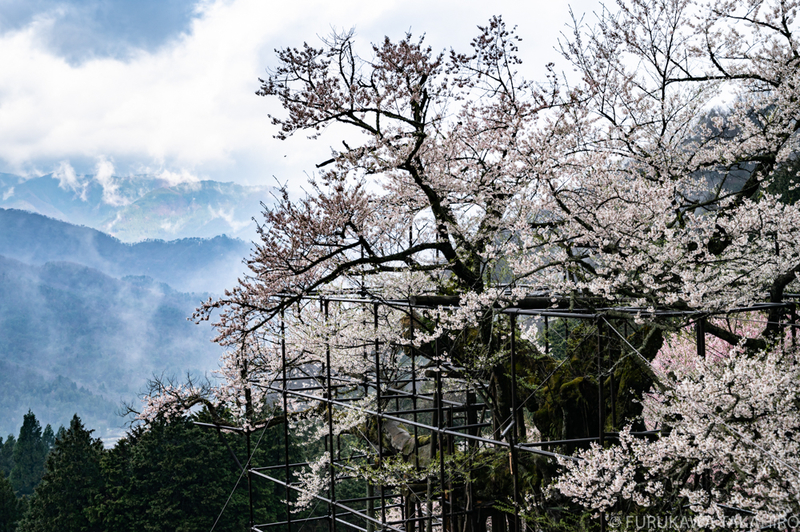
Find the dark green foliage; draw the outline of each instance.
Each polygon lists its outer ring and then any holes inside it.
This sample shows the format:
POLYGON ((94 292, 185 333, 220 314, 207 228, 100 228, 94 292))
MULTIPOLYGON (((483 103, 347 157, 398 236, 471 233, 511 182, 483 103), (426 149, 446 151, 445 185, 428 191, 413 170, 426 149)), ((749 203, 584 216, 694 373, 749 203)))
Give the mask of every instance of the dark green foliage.
MULTIPOLYGON (((93 522, 102 529, 119 532, 148 531, 179 531, 210 530, 238 481, 240 470, 216 431, 200 429, 187 420, 180 419, 167 424, 154 425, 149 431, 135 430, 104 455, 101 465, 106 484, 92 511, 93 522)), ((247 478, 242 477, 216 527, 215 531, 234 531, 246 529, 248 518, 247 478)), ((256 521, 263 523, 275 519, 276 507, 281 512, 280 497, 272 483, 255 481, 254 486, 256 505, 256 521)), ((244 437, 239 435, 223 435, 242 463, 246 461, 244 437)), ((276 440, 276 435, 267 434, 262 441, 266 447, 255 454, 257 463, 264 463, 267 445, 276 440)), ((259 438, 255 433, 253 444, 259 438)))
MULTIPOLYGON (((534 422, 545 440, 562 440, 576 438, 596 437, 599 432, 598 413, 598 330, 595 324, 557 320, 551 327, 549 341, 552 356, 540 356, 532 362, 527 387, 536 391, 526 405, 532 412, 534 422)), ((602 367, 605 411, 604 429, 607 433, 617 431, 626 423, 633 423, 633 430, 645 430, 640 418, 642 396, 652 387, 652 381, 636 362, 636 358, 622 356, 628 349, 617 335, 605 327, 600 331, 603 346, 600 363, 602 367), (614 364, 612 374, 607 370, 614 364)), ((623 323, 613 323, 614 327, 626 334, 626 342, 639 346, 643 356, 651 360, 661 347, 662 337, 659 331, 644 327, 629 328, 623 323)), ((559 446, 561 452, 573 453, 575 445, 559 446)), ((589 447, 584 443, 580 447, 589 447)))
POLYGON ((21 515, 22 506, 15 495, 13 488, 9 480, 4 476, 0 474, 0 532, 15 532, 17 523, 21 515))
POLYGON ((776 194, 781 194, 781 201, 788 204, 795 204, 800 198, 800 187, 794 188, 800 181, 800 155, 796 154, 775 171, 773 178, 767 190, 771 193, 776 194))
POLYGON ((44 465, 47 449, 43 441, 41 426, 33 413, 29 410, 24 417, 23 424, 20 430, 19 436, 15 445, 13 455, 14 464, 10 474, 10 479, 15 492, 19 495, 29 495, 33 493, 35 487, 41 479, 44 471, 44 465))
POLYGON ((67 532, 89 532, 100 529, 90 526, 89 509, 95 497, 101 490, 103 483, 100 467, 100 460, 103 453, 102 441, 91 436, 92 431, 85 429, 79 417, 75 414, 67 431, 59 430, 59 437, 55 439, 53 449, 47 456, 45 472, 41 482, 36 488, 27 513, 19 528, 20 532, 46 532, 56 530, 67 532))
POLYGON ((16 441, 15 436, 9 434, 4 444, 1 437, 0 440, 0 472, 4 477, 8 477, 13 467, 13 452, 16 441))
MULTIPOLYGON (((75 415, 66 431, 62 426, 57 432, 52 450, 47 456, 44 474, 32 497, 15 494, 9 480, 0 477, 0 532, 96 531, 179 531, 210 530, 228 500, 215 531, 245 531, 249 516, 247 477, 241 476, 237 462, 246 463, 246 441, 241 434, 220 434, 213 430, 200 429, 189 420, 181 419, 155 425, 148 430, 134 429, 111 449, 107 451, 75 415)), ((284 489, 262 479, 253 479, 255 519, 259 524, 284 519, 284 489)), ((259 465, 279 463, 283 456, 282 426, 252 434, 252 447, 256 449, 253 463, 259 465)), ((17 447, 21 463, 27 463, 26 456, 20 452, 26 448, 44 448, 44 437, 34 415, 30 412, 25 418, 17 447)))
MULTIPOLYGON (((52 450, 55 444, 56 436, 50 424, 47 424, 43 432, 42 440, 47 451, 48 452, 52 450)), ((77 417, 77 414, 74 416, 77 417)))

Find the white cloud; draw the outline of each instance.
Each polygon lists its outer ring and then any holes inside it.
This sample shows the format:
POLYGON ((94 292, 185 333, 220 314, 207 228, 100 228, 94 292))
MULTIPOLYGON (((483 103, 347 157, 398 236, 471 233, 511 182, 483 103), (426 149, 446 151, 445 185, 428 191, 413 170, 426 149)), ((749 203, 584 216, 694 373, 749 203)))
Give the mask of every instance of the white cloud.
POLYGON ((2 200, 4 201, 8 199, 14 195, 14 191, 15 187, 12 186, 2 194, 2 200))
POLYGON ((53 175, 59 182, 59 187, 65 190, 71 190, 78 193, 78 197, 83 201, 87 201, 87 187, 88 183, 80 176, 78 176, 69 161, 61 161, 56 169, 53 173, 53 175))
POLYGON ((59 187, 65 190, 67 189, 76 190, 79 185, 79 180, 74 169, 68 161, 62 161, 56 170, 53 174, 59 181, 59 187))
POLYGON ((103 190, 102 199, 103 202, 112 206, 123 206, 128 204, 130 201, 118 194, 119 184, 115 182, 114 175, 114 166, 112 162, 104 157, 99 157, 96 164, 94 179, 101 185, 103 190))
POLYGON ((180 171, 171 171, 165 169, 158 173, 157 177, 165 182, 170 186, 186 183, 199 184, 200 178, 194 174, 185 169, 181 169, 180 171))
MULTIPOLYGON (((379 41, 385 33, 398 38, 410 28, 415 34, 426 33, 434 48, 467 47, 477 24, 485 24, 492 14, 503 13, 509 25, 518 24, 524 40, 521 52, 532 72, 539 74, 541 65, 558 58, 552 48, 569 15, 566 0, 543 4, 513 0, 482 1, 364 0, 298 0, 281 4, 259 0, 208 0, 198 3, 199 17, 192 22, 191 30, 153 53, 139 51, 126 61, 99 57, 74 66, 49 51, 44 42, 52 18, 42 15, 25 28, 0 36, 0 164, 0 170, 23 172, 27 169, 57 166, 59 161, 68 160, 82 173, 88 173, 97 159, 113 160, 118 172, 127 173, 138 166, 165 168, 169 176, 201 173, 213 179, 251 184, 271 183, 273 174, 281 181, 304 180, 303 172, 328 156, 330 144, 340 144, 338 139, 310 144, 303 136, 284 142, 274 140, 267 113, 281 113, 275 102, 253 95, 266 67, 274 63, 274 47, 298 46, 305 40, 317 45, 317 35, 327 35, 332 29, 356 26, 360 42, 379 41)), ((578 3, 593 8, 596 0, 582 0, 578 3)), ((65 187, 70 178, 64 169, 65 187)))
POLYGON ((163 231, 169 234, 175 234, 181 227, 178 221, 172 222, 165 220, 159 226, 163 231))
POLYGON ((207 206, 212 219, 219 218, 223 220, 232 228, 235 233, 247 227, 252 223, 250 219, 236 219, 234 209, 226 210, 222 208, 218 210, 213 209, 211 206, 207 206))

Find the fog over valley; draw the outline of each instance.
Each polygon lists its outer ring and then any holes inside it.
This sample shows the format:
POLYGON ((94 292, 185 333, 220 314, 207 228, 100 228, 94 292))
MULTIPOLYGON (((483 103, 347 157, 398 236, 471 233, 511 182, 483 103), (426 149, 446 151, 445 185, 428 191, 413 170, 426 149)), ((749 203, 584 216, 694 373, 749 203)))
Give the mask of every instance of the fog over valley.
MULTIPOLYGON (((76 225, 25 210, 0 208, 0 412, 0 435, 15 434, 25 413, 31 408, 43 425, 65 425, 76 412, 102 437, 112 440, 121 433, 125 420, 118 415, 123 401, 135 404, 148 379, 154 375, 177 376, 209 374, 216 368, 222 349, 211 341, 214 331, 207 322, 197 325, 187 319, 200 302, 233 286, 246 269, 243 260, 249 252, 250 242, 223 235, 126 243, 97 229, 76 225)), ((63 217, 98 219, 108 214, 100 200, 93 205, 79 197, 57 203, 58 195, 37 195, 30 181, 22 183, 26 198, 39 200, 40 209, 58 209, 63 217)), ((208 203, 195 198, 196 210, 209 212, 208 203)), ((131 223, 128 230, 147 234, 147 228, 131 223)))

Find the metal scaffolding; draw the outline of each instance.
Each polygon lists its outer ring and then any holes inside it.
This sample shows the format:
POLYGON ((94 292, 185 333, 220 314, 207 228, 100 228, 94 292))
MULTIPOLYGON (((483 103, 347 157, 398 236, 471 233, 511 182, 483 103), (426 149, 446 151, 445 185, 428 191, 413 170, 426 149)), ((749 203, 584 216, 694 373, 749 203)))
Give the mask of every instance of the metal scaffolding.
MULTIPOLYGON (((630 342, 633 319, 643 313, 637 308, 570 309, 569 302, 542 296, 525 298, 512 307, 495 309, 497 319, 506 320, 509 334, 508 366, 512 415, 499 426, 483 398, 489 383, 477 381, 443 358, 430 355, 437 347, 425 352, 411 341, 395 349, 403 349, 402 371, 388 380, 383 374, 380 353, 386 347, 377 339, 363 350, 372 358, 372 367, 359 378, 332 370, 330 346, 326 350, 324 360, 309 367, 288 369, 283 313, 280 317, 282 370, 269 385, 260 385, 275 398, 275 405, 288 417, 294 413, 292 404, 313 405, 317 423, 325 429, 324 450, 329 456, 326 466, 327 486, 323 493, 312 493, 317 509, 302 516, 293 515, 293 502, 305 490, 295 479, 310 461, 291 462, 293 440, 288 421, 283 423, 283 463, 245 465, 248 483, 269 482, 283 489, 284 519, 270 523, 253 523, 253 499, 251 486, 250 529, 257 532, 314 530, 376 532, 521 532, 527 526, 521 517, 520 470, 534 455, 548 459, 577 460, 561 451, 565 447, 618 439, 619 422, 615 406, 608 417, 606 407, 616 403, 613 367, 624 356, 642 356, 630 342), (580 438, 529 442, 519 431, 518 417, 536 390, 519 393, 517 372, 519 322, 536 318, 546 354, 553 348, 553 325, 557 319, 563 329, 561 337, 569 337, 571 324, 588 323, 596 349, 593 364, 597 373, 597 434, 580 438), (507 500, 486 500, 462 469, 486 452, 507 456, 507 470, 490 473, 511 477, 507 500), (334 431, 334 416, 350 410, 359 410, 370 420, 361 439, 372 440, 372 447, 365 450, 348 442, 349 435, 334 431), (402 461, 409 465, 404 478, 391 482, 355 480, 357 471, 379 470, 387 460, 402 461), (394 437, 407 438, 402 450, 391 444, 394 437), (611 386, 605 390, 603 375, 610 375, 611 386), (452 466, 458 455, 462 472, 452 466), (367 399, 374 407, 363 407, 367 399)), ((413 341, 416 325, 415 314, 437 308, 458 306, 458 298, 429 296, 398 300, 377 300, 348 295, 315 297, 326 318, 330 304, 362 305, 373 316, 369 325, 377 330, 379 308, 385 304, 408 315, 407 336, 413 341)), ((651 319, 681 318, 695 327, 698 355, 705 356, 705 326, 708 315, 664 310, 650 313, 651 319)), ((791 327, 791 342, 796 341, 796 315, 794 303, 777 305, 785 310, 786 320, 780 326, 791 327)), ((775 309, 774 303, 729 310, 728 314, 775 309)), ((658 430, 634 433, 642 437, 655 437, 658 430)), ((605 531, 605 519, 601 515, 596 528, 605 531)), ((252 431, 245 433, 250 456, 252 431)))

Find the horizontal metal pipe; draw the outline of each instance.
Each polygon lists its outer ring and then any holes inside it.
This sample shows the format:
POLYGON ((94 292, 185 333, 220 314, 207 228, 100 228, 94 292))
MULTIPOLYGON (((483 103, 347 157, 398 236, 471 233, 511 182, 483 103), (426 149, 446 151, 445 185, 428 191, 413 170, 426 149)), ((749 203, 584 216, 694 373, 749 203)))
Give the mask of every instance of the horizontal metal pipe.
MULTIPOLYGON (((510 444, 507 442, 489 439, 478 436, 456 432, 448 429, 435 427, 422 423, 367 409, 358 409, 362 412, 381 418, 400 422, 408 425, 415 426, 439 433, 477 441, 497 446, 507 447, 510 448, 510 444)), ((331 399, 305 394, 290 390, 285 391, 292 395, 347 408, 355 408, 350 405, 331 399)), ((561 458, 576 461, 580 461, 580 459, 573 457, 532 448, 525 448, 518 445, 515 447, 532 453, 553 458, 561 458)))
POLYGON ((251 470, 253 474, 260 476, 271 481, 299 492, 311 494, 314 498, 333 506, 344 510, 366 520, 381 526, 386 526, 397 532, 405 532, 401 529, 385 525, 378 520, 340 503, 329 499, 318 494, 312 493, 302 488, 297 487, 263 473, 263 472, 251 470))
POLYGON ((589 437, 585 438, 581 438, 561 440, 557 440, 534 442, 530 442, 520 443, 518 447, 532 447, 554 445, 560 445, 574 443, 579 443, 597 441, 599 440, 599 437, 589 437))
POLYGON ((328 519, 327 515, 322 516, 307 518, 293 519, 290 521, 283 521, 271 523, 254 525, 257 527, 263 528, 283 525, 292 524, 300 522, 307 522, 328 519))
POLYGON ((215 428, 223 430, 227 430, 239 432, 245 432, 241 427, 235 427, 210 423, 206 423, 194 421, 193 424, 199 426, 204 427, 215 428))
POLYGON ((365 497, 346 499, 341 499, 338 501, 344 503, 349 502, 363 502, 371 500, 378 500, 382 498, 389 498, 401 496, 399 493, 394 494, 392 493, 387 493, 382 496, 378 495, 369 497, 365 497))
MULTIPOLYGON (((436 399, 432 396, 427 396, 423 394, 415 394, 401 390, 393 388, 387 388, 387 390, 400 394, 407 397, 412 397, 416 395, 417 399, 422 399, 433 402, 436 399)), ((442 399, 442 404, 446 404, 458 407, 464 407, 466 403, 457 402, 445 399, 442 399)), ((384 398, 393 397, 390 395, 383 395, 384 398)), ((474 404, 469 406, 475 406, 474 404)))
MULTIPOLYGON (((354 459, 371 457, 371 454, 360 454, 358 455, 353 455, 349 456, 345 459, 338 460, 334 459, 334 463, 345 462, 354 459)), ((256 467, 250 469, 263 471, 266 470, 279 469, 286 468, 287 466, 286 464, 279 464, 279 465, 256 467)), ((289 467, 298 467, 310 465, 310 462, 300 462, 296 463, 288 464, 289 467)))
POLYGON ((284 464, 269 466, 258 467, 250 468, 253 470, 266 470, 282 468, 291 467, 297 467, 310 465, 310 462, 297 462, 299 463, 284 464))
MULTIPOLYGON (((608 312, 628 313, 631 317, 644 313, 650 316, 666 317, 708 315, 694 310, 657 309, 651 312, 646 309, 635 307, 606 307, 584 308, 563 311, 553 310, 553 298, 557 299, 554 306, 565 308, 569 307, 569 299, 562 296, 542 295, 544 296, 530 296, 520 299, 514 307, 494 309, 500 314, 534 315, 582 319, 594 319, 600 314, 608 312)), ((427 309, 441 307, 460 307, 460 299, 456 296, 412 296, 410 300, 344 298, 335 296, 322 296, 309 294, 300 296, 300 299, 313 300, 322 299, 333 302, 346 302, 375 305, 375 304, 401 308, 414 308, 427 309)), ((748 306, 738 307, 714 314, 726 314, 762 310, 787 306, 791 303, 778 303, 764 302, 748 306)), ((275 298, 295 297, 296 296, 278 294, 275 298)), ((798 297, 791 294, 786 297, 798 297)))

